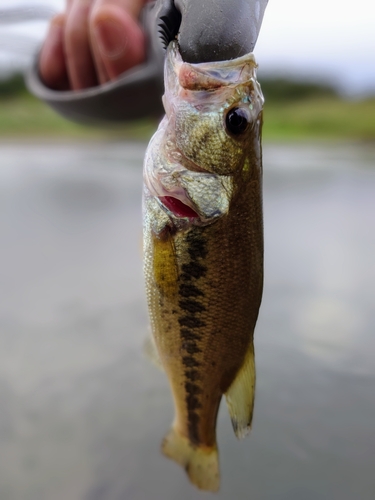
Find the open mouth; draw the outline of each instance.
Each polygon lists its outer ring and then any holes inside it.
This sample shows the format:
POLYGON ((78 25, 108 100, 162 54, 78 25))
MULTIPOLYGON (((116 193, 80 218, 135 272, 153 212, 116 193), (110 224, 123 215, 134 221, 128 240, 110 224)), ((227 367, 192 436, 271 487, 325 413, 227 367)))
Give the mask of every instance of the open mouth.
POLYGON ((198 218, 199 216, 192 208, 188 206, 178 199, 170 196, 159 197, 160 202, 172 213, 177 217, 182 218, 198 218))

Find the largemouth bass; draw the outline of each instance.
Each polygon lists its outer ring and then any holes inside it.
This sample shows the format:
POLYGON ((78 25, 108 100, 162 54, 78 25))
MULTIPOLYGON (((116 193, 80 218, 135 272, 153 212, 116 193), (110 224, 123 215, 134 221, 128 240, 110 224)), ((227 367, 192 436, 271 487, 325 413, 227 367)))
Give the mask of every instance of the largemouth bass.
POLYGON ((219 470, 216 437, 216 421, 221 397, 225 395, 234 430, 238 437, 244 437, 250 429, 254 404, 255 373, 253 335, 261 301, 263 282, 262 164, 261 149, 261 135, 263 96, 256 78, 256 64, 252 54, 230 61, 194 64, 183 63, 176 41, 168 46, 165 68, 165 92, 163 99, 166 114, 147 149, 144 167, 144 269, 151 326, 157 353, 169 379, 175 406, 175 418, 171 431, 163 440, 163 453, 185 467, 191 481, 201 489, 216 491, 219 487, 219 470))

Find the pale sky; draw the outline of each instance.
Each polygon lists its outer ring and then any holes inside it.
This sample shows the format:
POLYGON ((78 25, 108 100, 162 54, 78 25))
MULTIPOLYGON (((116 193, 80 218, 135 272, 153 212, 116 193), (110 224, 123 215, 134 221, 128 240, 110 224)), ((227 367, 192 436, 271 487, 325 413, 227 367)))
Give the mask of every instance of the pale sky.
POLYGON ((269 0, 255 52, 261 70, 273 70, 294 74, 307 74, 316 78, 327 77, 350 92, 368 89, 375 91, 375 2, 371 0, 358 0, 354 1, 342 0, 269 0))
MULTIPOLYGON (((263 24, 255 50, 255 54, 260 68, 260 74, 275 72, 284 75, 312 77, 316 79, 330 80, 346 92, 352 94, 369 91, 375 92, 375 2, 371 0, 356 0, 356 2, 345 0, 269 0, 265 13, 263 24)), ((5 61, 17 64, 18 58, 14 55, 10 56, 9 47, 5 49, 7 35, 11 32, 42 38, 44 31, 44 24, 34 24, 32 26, 20 25, 14 28, 0 26, 0 64, 5 61)), ((57 9, 64 5, 64 0, 0 0, 0 7, 20 5, 48 5, 57 9)), ((22 52, 22 46, 18 48, 18 53, 22 52)))

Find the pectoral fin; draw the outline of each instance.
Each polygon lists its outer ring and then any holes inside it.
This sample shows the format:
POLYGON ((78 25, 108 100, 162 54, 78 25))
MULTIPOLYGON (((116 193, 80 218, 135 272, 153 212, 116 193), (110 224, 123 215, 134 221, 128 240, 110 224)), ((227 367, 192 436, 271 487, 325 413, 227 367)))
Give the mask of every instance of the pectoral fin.
POLYGON ((228 408, 232 422, 233 428, 235 433, 238 438, 243 438, 250 432, 253 412, 255 391, 255 363, 253 342, 251 341, 246 354, 244 362, 237 375, 225 395, 228 408))
POLYGON ((156 347, 155 342, 151 334, 146 338, 143 348, 144 353, 149 360, 158 368, 163 371, 164 371, 160 357, 156 347))

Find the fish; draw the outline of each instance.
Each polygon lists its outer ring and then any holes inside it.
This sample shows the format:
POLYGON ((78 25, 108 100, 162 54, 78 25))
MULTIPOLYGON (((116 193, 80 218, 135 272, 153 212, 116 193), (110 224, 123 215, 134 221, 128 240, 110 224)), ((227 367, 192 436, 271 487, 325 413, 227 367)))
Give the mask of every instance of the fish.
POLYGON ((216 424, 221 398, 225 396, 234 431, 239 439, 250 432, 253 412, 255 388, 254 331, 262 298, 263 280, 262 150, 261 139, 263 96, 256 75, 257 66, 253 53, 228 61, 191 64, 182 60, 177 40, 170 43, 167 50, 164 73, 165 91, 163 97, 165 115, 150 142, 145 155, 143 176, 144 270, 148 307, 152 333, 153 356, 166 372, 174 401, 175 416, 171 429, 162 442, 162 452, 185 468, 191 482, 202 490, 217 491, 220 485, 216 424))

